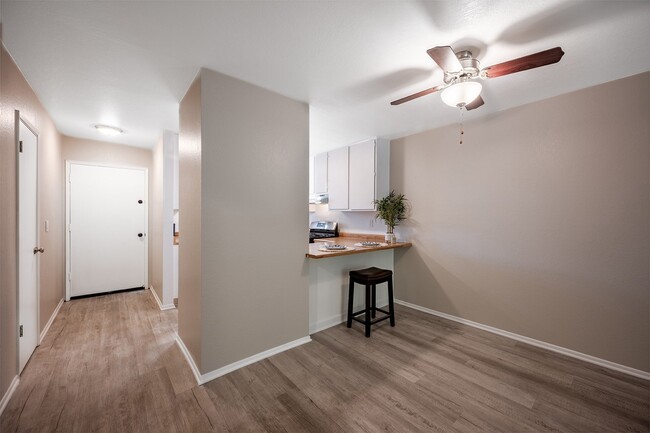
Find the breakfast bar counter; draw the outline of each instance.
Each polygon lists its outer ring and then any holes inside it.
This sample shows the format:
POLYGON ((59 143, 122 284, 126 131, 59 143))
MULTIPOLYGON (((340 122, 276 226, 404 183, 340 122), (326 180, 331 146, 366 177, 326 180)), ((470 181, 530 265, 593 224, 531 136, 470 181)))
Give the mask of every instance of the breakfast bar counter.
MULTIPOLYGON (((349 271, 358 270, 373 267, 389 270, 393 270, 395 249, 413 246, 408 242, 401 242, 385 244, 383 234, 365 234, 341 233, 336 237, 317 239, 309 245, 309 250, 306 256, 309 268, 309 330, 312 334, 345 321, 348 299, 349 271), (325 246, 325 242, 337 245, 345 245, 347 249, 340 251, 319 251, 325 246), (365 247, 356 245, 364 242, 378 242, 378 246, 365 247)), ((382 287, 377 291, 376 300, 378 307, 384 307, 388 302, 387 289, 382 287)), ((354 301, 354 311, 361 309, 365 304, 365 299, 361 290, 357 290, 354 301)))
POLYGON ((359 254, 383 250, 389 250, 399 248, 410 247, 412 244, 408 242, 397 242, 389 244, 384 242, 383 236, 365 235, 354 235, 350 234, 321 240, 317 240, 313 243, 309 244, 309 250, 305 256, 312 259, 318 259, 335 257, 347 255, 359 254), (342 245, 348 247, 344 250, 323 251, 325 242, 333 244, 342 245), (372 241, 380 243, 376 246, 361 246, 360 243, 368 241, 372 241))

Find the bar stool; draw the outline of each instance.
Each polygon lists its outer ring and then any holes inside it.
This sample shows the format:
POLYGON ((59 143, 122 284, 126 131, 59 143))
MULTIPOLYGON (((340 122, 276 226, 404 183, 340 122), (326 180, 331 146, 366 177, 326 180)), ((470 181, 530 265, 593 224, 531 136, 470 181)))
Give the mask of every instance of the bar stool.
POLYGON ((373 267, 349 272, 349 290, 347 320, 347 327, 351 329, 352 320, 365 324, 365 336, 370 338, 371 329, 371 325, 386 319, 390 319, 390 324, 393 328, 395 324, 393 294, 393 271, 373 267), (384 310, 376 307, 376 285, 388 282, 388 289, 389 311, 384 310), (354 287, 355 283, 365 285, 365 309, 353 313, 354 295, 354 287), (376 319, 376 310, 386 314, 383 317, 376 319), (355 317, 364 313, 364 320, 355 317))

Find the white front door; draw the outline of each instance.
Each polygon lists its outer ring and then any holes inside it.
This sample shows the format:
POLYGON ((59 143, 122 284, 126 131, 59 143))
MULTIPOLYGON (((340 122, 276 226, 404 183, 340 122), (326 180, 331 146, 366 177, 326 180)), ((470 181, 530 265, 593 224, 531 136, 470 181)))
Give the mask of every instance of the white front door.
POLYGON ((38 163, 38 142, 36 134, 20 119, 19 123, 18 138, 19 142, 18 165, 18 247, 19 251, 18 262, 18 285, 19 361, 19 373, 22 371, 38 344, 38 259, 40 255, 38 251, 38 230, 37 213, 38 191, 37 183, 38 163))
POLYGON ((68 167, 68 198, 67 211, 68 233, 68 298, 73 297, 139 287, 144 287, 147 283, 147 170, 139 168, 121 168, 69 162, 68 167))

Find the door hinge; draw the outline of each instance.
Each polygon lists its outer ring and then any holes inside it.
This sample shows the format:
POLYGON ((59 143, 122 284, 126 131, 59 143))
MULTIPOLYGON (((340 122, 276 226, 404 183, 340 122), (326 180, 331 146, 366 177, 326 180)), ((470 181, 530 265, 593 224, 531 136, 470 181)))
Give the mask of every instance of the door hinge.
POLYGON ((19 332, 19 336, 22 337, 23 337, 24 333, 23 329, 23 325, 20 325, 19 332))
POLYGON ((71 281, 71 273, 69 273, 68 276, 68 280, 71 281))
POLYGON ((19 152, 22 153, 23 151, 23 141, 21 141, 23 140, 19 141, 19 152))

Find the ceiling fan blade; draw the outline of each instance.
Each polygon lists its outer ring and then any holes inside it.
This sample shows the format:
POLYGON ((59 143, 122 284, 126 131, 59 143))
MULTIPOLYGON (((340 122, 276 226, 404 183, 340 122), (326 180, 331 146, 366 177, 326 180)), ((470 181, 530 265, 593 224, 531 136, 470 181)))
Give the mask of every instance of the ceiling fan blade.
POLYGON ((450 46, 437 46, 426 51, 434 61, 446 72, 459 72, 463 70, 463 68, 454 51, 450 46))
POLYGON ((480 107, 483 105, 484 105, 484 101, 480 95, 475 99, 475 100, 470 103, 466 105, 465 104, 465 109, 469 111, 480 107))
POLYGON ((408 96, 402 98, 391 102, 391 105, 399 105, 401 104, 423 96, 433 93, 442 89, 446 87, 447 86, 441 85, 424 90, 408 96))
POLYGON ((481 71, 481 75, 488 78, 498 77, 535 68, 559 62, 563 55, 565 54, 560 46, 540 52, 512 60, 487 67, 481 71))

